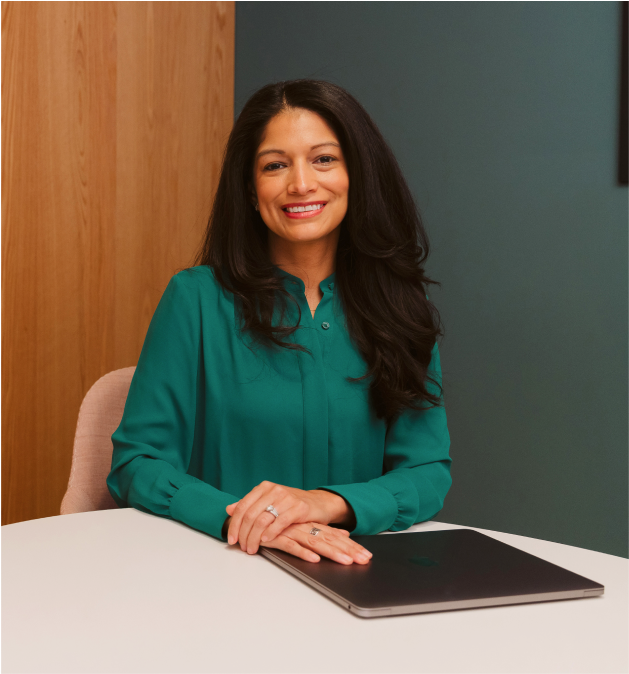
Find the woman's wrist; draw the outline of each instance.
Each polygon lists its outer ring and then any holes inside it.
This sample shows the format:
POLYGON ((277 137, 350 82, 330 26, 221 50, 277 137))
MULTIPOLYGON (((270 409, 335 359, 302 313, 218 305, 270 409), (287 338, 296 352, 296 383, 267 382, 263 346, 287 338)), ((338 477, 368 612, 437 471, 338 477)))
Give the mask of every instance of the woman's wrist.
POLYGON ((348 528, 350 531, 355 528, 356 524, 355 514, 353 509, 343 497, 335 493, 324 490, 310 490, 323 500, 324 504, 324 508, 327 514, 325 523, 339 525, 344 528, 348 528))

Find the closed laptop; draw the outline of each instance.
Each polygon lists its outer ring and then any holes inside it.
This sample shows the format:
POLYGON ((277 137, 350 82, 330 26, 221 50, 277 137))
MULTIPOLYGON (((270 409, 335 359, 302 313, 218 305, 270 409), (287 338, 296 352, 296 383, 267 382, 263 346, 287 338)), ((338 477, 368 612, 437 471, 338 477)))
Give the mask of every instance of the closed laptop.
POLYGON ((454 529, 437 531, 351 537, 374 554, 368 564, 343 565, 323 557, 318 563, 311 563, 279 550, 260 547, 261 554, 353 613, 363 617, 373 617, 590 597, 603 595, 603 585, 471 529, 454 529))

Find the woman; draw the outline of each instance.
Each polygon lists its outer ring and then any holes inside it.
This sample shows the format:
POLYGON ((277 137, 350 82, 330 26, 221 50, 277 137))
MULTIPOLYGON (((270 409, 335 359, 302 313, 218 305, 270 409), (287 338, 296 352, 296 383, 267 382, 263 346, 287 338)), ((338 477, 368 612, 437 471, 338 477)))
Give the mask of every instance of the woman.
POLYGON ((369 115, 347 91, 325 81, 299 80, 266 85, 249 99, 230 133, 215 201, 196 266, 173 276, 150 323, 120 425, 112 437, 114 452, 107 484, 116 503, 177 520, 254 554, 262 546, 277 548, 314 563, 323 556, 343 564, 368 563, 371 553, 348 536, 401 530, 436 515, 451 484, 448 430, 442 395, 437 337, 441 334, 438 313, 426 295, 427 278, 422 265, 428 254, 428 241, 411 194, 392 153, 369 115))

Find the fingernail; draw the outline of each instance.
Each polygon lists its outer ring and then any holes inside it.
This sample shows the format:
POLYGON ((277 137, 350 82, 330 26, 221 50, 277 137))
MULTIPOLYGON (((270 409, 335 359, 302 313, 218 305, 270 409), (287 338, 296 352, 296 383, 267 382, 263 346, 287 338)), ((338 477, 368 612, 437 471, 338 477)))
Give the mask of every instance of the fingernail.
POLYGON ((236 542, 235 541, 233 537, 234 536, 229 536, 228 538, 228 542, 231 546, 232 545, 236 542))
POLYGON ((261 537, 261 541, 265 542, 269 540, 268 536, 264 535, 261 537))
POLYGON ((357 555, 357 559, 364 562, 369 561, 370 558, 365 554, 361 553, 362 554, 357 555))
POLYGON ((342 561, 349 563, 349 562, 353 562, 353 559, 350 557, 346 555, 342 555, 341 560, 342 558, 342 561))

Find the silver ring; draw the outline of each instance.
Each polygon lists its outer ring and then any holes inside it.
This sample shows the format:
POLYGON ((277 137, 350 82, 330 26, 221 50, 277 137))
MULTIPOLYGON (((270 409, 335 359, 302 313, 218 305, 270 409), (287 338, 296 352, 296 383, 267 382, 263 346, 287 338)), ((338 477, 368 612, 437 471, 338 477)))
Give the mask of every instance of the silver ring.
POLYGON ((316 536, 321 530, 315 527, 313 527, 310 531, 309 533, 314 536, 316 536))
POLYGON ((276 518, 280 515, 279 514, 276 510, 273 505, 269 505, 266 509, 267 512, 269 512, 274 515, 275 519, 276 518))

